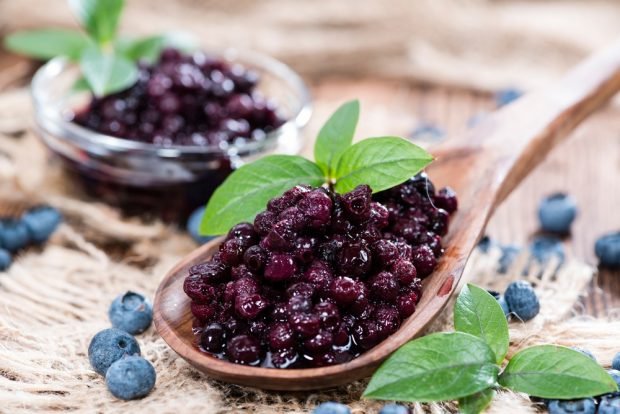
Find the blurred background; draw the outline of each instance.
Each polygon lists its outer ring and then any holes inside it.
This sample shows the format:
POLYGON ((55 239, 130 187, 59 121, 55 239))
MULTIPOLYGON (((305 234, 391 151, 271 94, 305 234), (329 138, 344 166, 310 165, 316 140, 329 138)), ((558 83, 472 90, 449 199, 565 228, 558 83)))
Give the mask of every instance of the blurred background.
MULTIPOLYGON (((194 34, 205 49, 231 47, 256 50, 272 55, 291 65, 311 86, 316 111, 306 132, 308 150, 321 122, 343 101, 357 96, 362 101, 362 112, 359 135, 399 134, 430 145, 466 129, 502 104, 501 91, 524 92, 545 86, 589 54, 620 37, 620 2, 613 0, 521 0, 338 0, 264 0, 259 2, 247 0, 129 0, 121 24, 121 33, 148 34, 178 29, 194 34)), ((536 208, 541 196, 557 191, 565 191, 575 196, 581 208, 572 238, 565 243, 572 254, 594 264, 593 242, 602 233, 620 229, 620 193, 620 106, 613 104, 586 122, 531 175, 496 213, 488 228, 489 234, 503 242, 525 243, 537 229, 536 208)), ((15 30, 54 26, 77 27, 65 0, 0 0, 0 37, 15 30)), ((0 50, 0 90, 6 95, 26 85, 38 63, 0 50)), ((610 291, 620 291, 618 279, 604 274, 593 285, 586 306, 594 315, 619 302, 618 296, 609 296, 610 291)), ((0 130, 6 133, 23 113, 11 105, 0 106, 0 130)))

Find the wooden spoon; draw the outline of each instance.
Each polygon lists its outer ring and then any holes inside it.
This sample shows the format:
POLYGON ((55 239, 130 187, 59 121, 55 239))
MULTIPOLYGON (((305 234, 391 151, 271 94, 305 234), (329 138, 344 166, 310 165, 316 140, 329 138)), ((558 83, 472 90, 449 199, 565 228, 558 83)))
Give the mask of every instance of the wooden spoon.
POLYGON ((546 155, 557 144, 584 119, 611 98, 620 88, 620 41, 612 47, 589 58, 566 76, 545 90, 525 96, 492 115, 468 133, 451 139, 433 151, 437 159, 428 170, 430 176, 438 185, 449 185, 457 191, 459 199, 459 209, 452 220, 450 232, 445 240, 446 251, 434 273, 424 281, 423 294, 416 313, 406 320, 398 331, 374 348, 348 363, 321 368, 299 369, 277 369, 250 367, 231 363, 208 356, 197 348, 196 339, 192 332, 192 318, 189 301, 182 289, 183 281, 190 266, 208 259, 217 250, 220 240, 215 240, 199 248, 183 260, 166 275, 156 293, 154 304, 155 326, 162 337, 177 353, 195 367, 214 378, 232 383, 274 390, 305 390, 325 388, 343 384, 371 375, 381 362, 406 342, 422 334, 425 328, 443 309, 458 283, 468 258, 494 209, 546 155))

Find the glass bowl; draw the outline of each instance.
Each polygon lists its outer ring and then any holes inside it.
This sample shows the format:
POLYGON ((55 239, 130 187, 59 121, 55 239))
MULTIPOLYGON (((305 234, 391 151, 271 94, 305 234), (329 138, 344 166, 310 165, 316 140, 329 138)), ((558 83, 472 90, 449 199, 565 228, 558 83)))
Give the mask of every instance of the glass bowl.
POLYGON ((226 146, 186 146, 176 145, 164 147, 115 137, 90 130, 70 121, 74 112, 86 106, 90 99, 89 92, 76 92, 72 87, 80 75, 79 68, 62 58, 52 59, 38 70, 32 80, 31 93, 34 105, 36 126, 43 141, 60 159, 70 178, 87 194, 97 200, 121 207, 125 213, 158 217, 170 222, 182 222, 196 208, 206 202, 214 190, 232 171, 250 160, 272 153, 297 154, 302 148, 302 130, 309 120, 312 111, 309 91, 300 77, 288 66, 270 57, 255 53, 229 49, 209 54, 231 63, 238 63, 259 73, 261 77, 256 90, 277 103, 278 113, 286 122, 266 135, 262 141, 247 141, 226 146))

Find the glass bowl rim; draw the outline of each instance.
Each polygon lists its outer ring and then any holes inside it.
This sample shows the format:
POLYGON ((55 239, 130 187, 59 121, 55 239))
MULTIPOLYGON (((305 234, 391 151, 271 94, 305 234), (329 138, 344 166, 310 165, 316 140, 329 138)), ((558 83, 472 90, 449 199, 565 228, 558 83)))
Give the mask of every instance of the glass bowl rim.
POLYGON ((272 57, 258 52, 241 50, 234 48, 210 49, 203 52, 208 55, 221 57, 230 62, 240 59, 242 64, 247 63, 256 67, 259 71, 266 72, 289 84, 299 97, 299 102, 292 116, 284 123, 274 130, 267 133, 265 139, 260 141, 248 141, 243 144, 232 144, 228 147, 222 148, 216 145, 203 146, 185 145, 173 145, 165 147, 154 144, 135 141, 101 133, 88 129, 66 119, 60 111, 47 107, 48 98, 44 90, 44 84, 64 72, 71 63, 67 58, 61 57, 53 58, 37 70, 31 82, 30 91, 35 109, 35 116, 38 126, 47 132, 68 140, 76 142, 85 142, 102 146, 114 152, 144 153, 166 158, 172 158, 184 155, 197 154, 219 154, 234 155, 257 151, 276 143, 281 131, 293 127, 301 129, 308 123, 312 110, 311 96, 307 85, 295 71, 284 63, 272 57))

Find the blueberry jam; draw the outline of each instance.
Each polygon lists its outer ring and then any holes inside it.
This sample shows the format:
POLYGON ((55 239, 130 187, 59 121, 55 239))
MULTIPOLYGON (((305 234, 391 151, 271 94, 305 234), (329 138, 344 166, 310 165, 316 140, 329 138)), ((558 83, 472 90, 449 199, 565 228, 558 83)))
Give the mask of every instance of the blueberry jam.
POLYGON ((195 331, 201 351, 239 364, 280 368, 302 368, 326 366, 349 361, 375 346, 395 332, 404 320, 414 313, 421 296, 422 280, 432 272, 443 252, 441 237, 447 233, 449 217, 457 208, 456 196, 450 188, 437 191, 423 172, 400 186, 372 196, 370 187, 363 185, 341 196, 322 188, 296 186, 268 203, 267 209, 257 215, 253 223, 241 223, 232 228, 216 253, 209 261, 192 266, 184 283, 184 291, 191 299, 195 331))
POLYGON ((165 49, 155 64, 140 63, 138 81, 126 90, 100 98, 93 98, 87 108, 75 114, 73 121, 91 130, 118 137, 153 144, 164 147, 173 145, 214 146, 224 149, 231 144, 242 145, 248 141, 263 141, 266 135, 284 122, 277 114, 277 106, 254 89, 260 79, 257 73, 240 65, 209 57, 201 52, 185 54, 175 49, 165 49))

